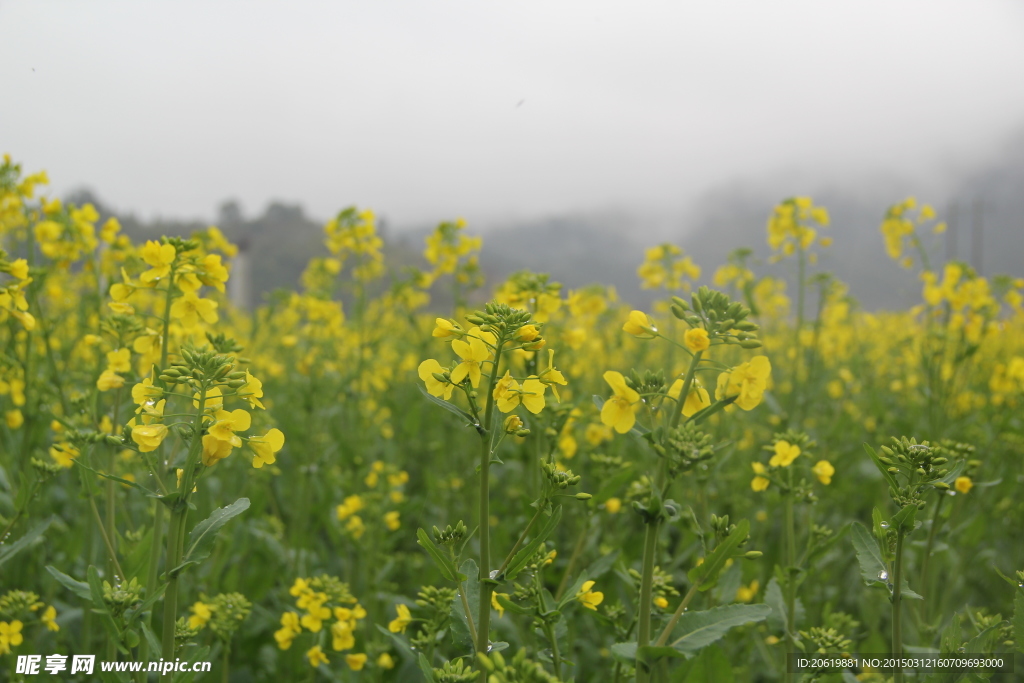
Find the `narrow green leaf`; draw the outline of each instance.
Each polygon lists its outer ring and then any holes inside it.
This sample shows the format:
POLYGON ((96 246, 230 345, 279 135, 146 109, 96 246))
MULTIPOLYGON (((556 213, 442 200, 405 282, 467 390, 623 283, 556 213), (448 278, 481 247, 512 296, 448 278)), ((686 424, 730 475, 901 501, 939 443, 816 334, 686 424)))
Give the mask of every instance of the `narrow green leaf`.
POLYGON ((36 525, 15 542, 3 548, 0 548, 0 566, 12 559, 15 555, 29 546, 42 536, 51 523, 52 518, 49 518, 36 525))
POLYGON ((864 448, 878 469, 882 474, 891 489, 896 490, 900 489, 893 474, 888 471, 888 466, 881 462, 878 455, 872 447, 866 443, 864 443, 864 448))
POLYGON ((420 391, 429 401, 454 414, 460 417, 471 427, 480 428, 476 421, 471 414, 461 409, 457 406, 442 399, 429 394, 423 387, 419 387, 420 391))
POLYGON ((100 477, 120 483, 144 492, 148 497, 161 498, 160 494, 140 485, 136 482, 99 471, 85 464, 80 458, 76 458, 73 462, 80 467, 100 477))
POLYGON ((553 510, 544 525, 533 539, 519 550, 513 557, 505 571, 503 579, 511 582, 529 562, 541 545, 553 532, 561 518, 561 506, 557 505, 553 510))
POLYGON ((211 553, 218 531, 229 521, 249 508, 250 502, 248 498, 240 498, 230 505, 215 509, 208 518, 197 524, 189 535, 189 540, 183 558, 183 565, 196 564, 207 558, 211 553))
POLYGON ((699 590, 705 591, 714 586, 720 573, 727 561, 733 557, 738 547, 749 535, 749 520, 741 520, 731 534, 722 541, 718 545, 711 554, 703 563, 691 569, 687 574, 692 584, 699 584, 699 590))
POLYGON ((466 559, 459 568, 460 573, 469 577, 458 585, 458 592, 453 600, 452 607, 453 615, 449 623, 449 628, 455 645, 462 648, 467 655, 475 652, 475 640, 472 633, 461 596, 464 590, 470 614, 475 623, 479 610, 480 593, 479 570, 474 560, 466 559))
POLYGON ((438 567, 445 579, 456 582, 466 579, 457 570, 453 561, 443 553, 430 538, 428 534, 422 527, 417 530, 417 543, 425 549, 438 567))
POLYGON ((91 590, 89 584, 76 580, 69 576, 61 572, 52 566, 46 566, 46 570, 60 583, 66 588, 83 599, 92 600, 91 590))
POLYGON ((433 669, 430 663, 424 653, 420 652, 418 656, 418 664, 420 669, 424 676, 426 681, 433 683, 435 680, 433 669))

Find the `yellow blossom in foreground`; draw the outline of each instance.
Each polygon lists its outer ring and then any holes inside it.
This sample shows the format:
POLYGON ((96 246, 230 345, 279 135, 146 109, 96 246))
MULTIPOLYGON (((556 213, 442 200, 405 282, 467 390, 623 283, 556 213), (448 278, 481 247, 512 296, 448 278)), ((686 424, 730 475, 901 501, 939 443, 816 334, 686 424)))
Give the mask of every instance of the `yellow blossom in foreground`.
POLYGON ((575 597, 585 608, 596 611, 598 605, 602 603, 605 595, 601 592, 590 591, 596 582, 592 580, 585 582, 575 597))
POLYGON ((828 460, 820 460, 813 466, 812 471, 823 485, 829 485, 835 472, 834 468, 828 460))
POLYGON ((390 654, 386 652, 381 653, 376 662, 378 667, 385 670, 389 670, 394 668, 395 664, 394 660, 390 654))
POLYGON ((718 401, 736 396, 735 405, 744 410, 751 410, 759 404, 767 387, 767 382, 771 372, 771 364, 766 356, 756 356, 749 361, 719 375, 715 396, 718 401))
POLYGON ((752 468, 756 475, 751 482, 751 487, 753 491, 758 492, 766 490, 770 483, 769 479, 759 475, 763 475, 766 471, 766 469, 762 463, 758 462, 752 463, 752 468))
POLYGON ((653 603, 657 608, 662 609, 666 609, 669 604, 668 600, 664 596, 659 596, 653 599, 653 603))
POLYGON ((400 603, 396 605, 397 617, 389 623, 388 628, 391 633, 404 633, 409 624, 413 621, 410 611, 406 605, 400 603))
POLYGON ((442 375, 445 370, 436 359, 426 359, 418 367, 418 375, 425 384, 427 392, 433 396, 449 400, 455 387, 452 383, 439 381, 434 375, 442 375))
POLYGON ((204 466, 211 467, 221 460, 229 456, 234 448, 229 441, 222 440, 211 434, 207 434, 202 437, 202 462, 204 466))
POLYGON ((626 384, 624 376, 616 371, 606 371, 602 376, 615 393, 603 404, 601 412, 601 420, 604 425, 614 428, 619 434, 624 434, 631 430, 635 422, 635 412, 639 407, 640 395, 626 384))
MULTIPOLYGON (((711 402, 708 391, 704 388, 696 378, 693 379, 688 396, 682 407, 682 413, 684 417, 689 417, 703 409, 710 406, 711 402)), ((679 378, 673 383, 668 391, 668 395, 673 398, 678 399, 683 387, 683 379, 679 378)))
POLYGON ((638 310, 634 310, 630 312, 627 320, 622 329, 626 332, 634 336, 641 338, 654 338, 654 334, 657 330, 652 320, 644 313, 638 310))
POLYGON ((322 649, 318 644, 308 650, 306 654, 311 666, 315 668, 322 664, 329 664, 329 661, 322 649))
POLYGON ((706 330, 702 328, 693 328, 688 330, 684 334, 684 344, 690 351, 695 352, 703 351, 709 348, 710 342, 708 334, 706 330))
POLYGON ((261 468, 266 464, 272 464, 276 462, 276 453, 282 449, 285 440, 283 434, 279 429, 273 428, 261 437, 252 437, 248 440, 248 444, 255 454, 253 461, 253 468, 261 468))
POLYGON ((463 359, 451 373, 451 380, 454 384, 458 384, 468 377, 473 388, 478 387, 481 377, 481 369, 480 364, 490 358, 490 349, 479 337, 471 336, 466 340, 452 340, 452 350, 463 359))
POLYGON ((161 424, 152 424, 150 425, 137 425, 132 427, 131 432, 132 439, 138 446, 140 452, 152 452, 158 448, 167 435, 168 431, 166 426, 161 424))
POLYGON ((779 440, 774 447, 774 454, 769 461, 769 465, 773 467, 788 467, 801 453, 800 447, 785 440, 779 440))
POLYGON ((212 324, 218 321, 217 309, 218 305, 214 300, 200 298, 193 292, 187 292, 173 303, 170 311, 172 319, 180 321, 183 327, 190 329, 196 327, 199 323, 200 318, 208 324, 212 324))
POLYGON ((970 477, 964 476, 956 477, 954 484, 955 489, 962 494, 967 494, 973 487, 973 483, 970 477))

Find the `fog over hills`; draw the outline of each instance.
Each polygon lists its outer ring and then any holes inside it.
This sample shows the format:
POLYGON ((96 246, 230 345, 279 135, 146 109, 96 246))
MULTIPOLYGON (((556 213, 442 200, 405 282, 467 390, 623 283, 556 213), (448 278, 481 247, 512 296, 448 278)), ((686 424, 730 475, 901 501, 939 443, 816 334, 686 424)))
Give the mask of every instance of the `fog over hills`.
MULTIPOLYGON (((933 205, 950 226, 947 236, 927 236, 934 257, 966 260, 986 274, 1007 273, 1024 276, 1024 137, 1022 133, 1008 142, 995 159, 977 168, 952 174, 947 182, 919 183, 911 179, 863 174, 837 182, 800 178, 798 173, 740 179, 709 191, 675 215, 650 216, 637 211, 609 210, 469 225, 468 232, 484 234, 482 264, 490 287, 515 270, 526 269, 547 273, 570 288, 597 282, 615 286, 623 299, 640 307, 649 303, 651 293, 640 290, 635 273, 645 248, 666 240, 681 245, 702 266, 705 283, 733 249, 743 246, 754 249, 756 270, 786 277, 792 285, 792 268, 767 263, 769 251, 765 243, 765 222, 774 204, 787 196, 808 194, 830 211, 834 246, 824 251, 819 266, 851 284, 851 294, 869 309, 902 307, 918 299, 920 286, 914 275, 898 267, 885 254, 878 226, 887 206, 912 194, 933 205)), ((308 258, 326 253, 322 241, 323 217, 309 217, 300 205, 272 201, 260 215, 246 215, 236 202, 226 201, 213 221, 248 253, 252 283, 248 303, 258 302, 277 287, 294 288, 308 258)), ((419 254, 432 224, 392 227, 384 211, 380 222, 391 265, 424 265, 419 254)), ((187 233, 207 226, 205 220, 147 220, 121 215, 126 232, 139 239, 187 233)), ((96 202, 103 213, 110 213, 93 192, 75 192, 73 200, 96 202)))

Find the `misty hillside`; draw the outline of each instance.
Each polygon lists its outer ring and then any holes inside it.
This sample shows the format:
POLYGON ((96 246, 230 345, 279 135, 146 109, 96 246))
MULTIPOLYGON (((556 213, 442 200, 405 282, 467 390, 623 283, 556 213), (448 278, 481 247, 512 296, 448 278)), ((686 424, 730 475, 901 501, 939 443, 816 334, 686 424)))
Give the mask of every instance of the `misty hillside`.
MULTIPOLYGON (((635 273, 646 248, 660 241, 635 215, 606 213, 549 217, 503 225, 469 227, 470 232, 483 232, 484 248, 481 262, 490 287, 518 269, 547 272, 570 289, 598 281, 616 287, 622 299, 641 307, 648 303, 652 293, 640 290, 635 273)), ((950 227, 944 237, 927 235, 931 253, 940 260, 947 256, 971 262, 985 274, 1024 274, 1024 136, 1020 136, 991 164, 956 183, 946 197, 918 196, 919 201, 931 202, 950 227)), ((819 266, 851 284, 851 293, 868 309, 903 307, 917 300, 921 288, 914 275, 897 266, 885 254, 878 226, 887 206, 907 196, 899 181, 861 180, 846 187, 823 188, 812 193, 815 203, 827 207, 833 221, 828 233, 836 242, 823 253, 819 266)), ((703 268, 706 283, 735 247, 753 247, 758 271, 786 277, 793 287, 792 264, 769 265, 765 233, 765 221, 775 203, 786 196, 777 189, 786 185, 785 179, 738 182, 705 194, 680 217, 670 239, 684 248, 703 268)), ((257 303, 276 288, 295 288, 308 258, 324 254, 321 219, 307 216, 301 206, 273 201, 259 216, 245 216, 235 202, 224 202, 214 223, 249 254, 252 278, 248 303, 257 303)), ((387 244, 388 263, 397 270, 404 265, 425 266, 420 255, 430 224, 394 231, 381 219, 381 232, 387 244)), ((188 234, 207 225, 201 221, 141 220, 129 215, 119 217, 126 232, 136 239, 152 239, 164 234, 188 234)), ((89 191, 73 195, 73 202, 93 201, 105 216, 111 212, 89 191)))

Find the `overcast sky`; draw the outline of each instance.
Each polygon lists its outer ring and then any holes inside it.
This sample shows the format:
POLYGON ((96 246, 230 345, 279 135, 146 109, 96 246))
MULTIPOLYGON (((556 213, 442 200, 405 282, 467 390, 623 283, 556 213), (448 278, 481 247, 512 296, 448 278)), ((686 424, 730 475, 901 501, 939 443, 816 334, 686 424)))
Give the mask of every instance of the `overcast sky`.
POLYGON ((409 2, 46 1, 0 0, 0 146, 31 169, 46 168, 58 193, 87 185, 114 208, 149 216, 212 217, 221 200, 236 197, 250 215, 274 199, 301 203, 318 218, 351 203, 374 208, 400 226, 465 215, 471 222, 607 209, 675 212, 707 189, 738 179, 784 175, 837 183, 853 174, 881 173, 928 180, 985 161, 1024 121, 1024 2, 975 0, 611 2, 436 0, 409 2))

